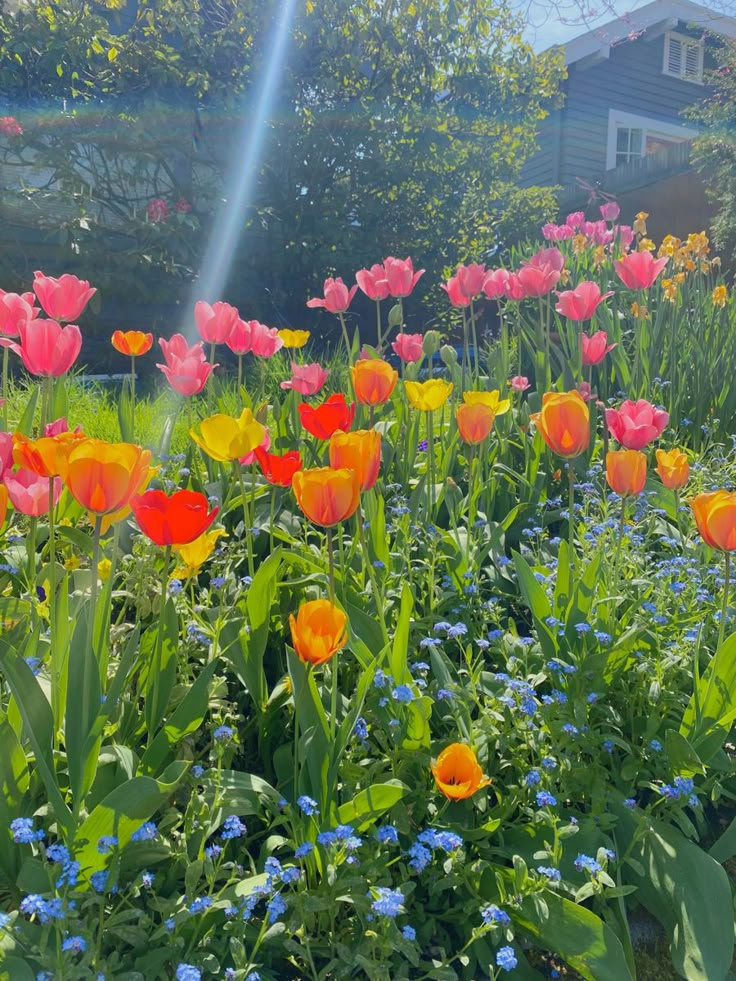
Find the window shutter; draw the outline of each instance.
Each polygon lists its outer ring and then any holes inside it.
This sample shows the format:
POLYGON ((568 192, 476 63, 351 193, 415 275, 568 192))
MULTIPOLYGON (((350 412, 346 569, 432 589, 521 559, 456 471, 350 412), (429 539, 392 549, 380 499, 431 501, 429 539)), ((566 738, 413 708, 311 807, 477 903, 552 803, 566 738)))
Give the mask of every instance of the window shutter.
POLYGON ((701 55, 702 49, 699 44, 689 44, 685 46, 685 56, 684 77, 687 79, 700 80, 702 76, 702 66, 701 55))
POLYGON ((667 73, 678 77, 682 75, 682 42, 678 39, 670 36, 668 39, 668 47, 666 63, 667 67, 667 73))

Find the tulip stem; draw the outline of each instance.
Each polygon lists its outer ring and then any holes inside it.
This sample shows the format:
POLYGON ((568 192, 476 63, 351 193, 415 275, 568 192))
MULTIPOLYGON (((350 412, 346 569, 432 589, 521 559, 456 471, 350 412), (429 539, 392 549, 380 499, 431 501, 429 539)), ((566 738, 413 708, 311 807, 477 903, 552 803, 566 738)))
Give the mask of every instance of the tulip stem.
POLYGON ((429 510, 430 522, 434 517, 434 494, 435 490, 434 477, 434 438, 433 413, 431 409, 427 414, 427 443, 428 465, 428 488, 429 510))
POLYGON ((328 557, 328 563, 329 577, 328 577, 330 601, 334 604, 336 596, 335 591, 335 574, 332 527, 328 526, 326 529, 328 557))
POLYGON ((463 334, 463 348, 461 372, 461 388, 464 393, 465 390, 465 385, 466 365, 468 342, 469 343, 467 317, 464 306, 461 309, 462 314, 463 334))
POLYGON ((346 355, 349 363, 350 362, 351 350, 348 333, 343 313, 338 311, 338 315, 342 329, 346 350, 346 355))
POLYGON ((51 645, 51 681, 52 713, 54 721, 54 739, 56 742, 57 727, 61 719, 59 699, 61 683, 59 662, 61 650, 57 642, 55 627, 56 579, 56 556, 54 509, 54 477, 50 477, 48 481, 48 514, 49 536, 49 594, 47 598, 48 603, 51 645))
POLYGON ((243 355, 239 353, 238 358, 238 365, 237 384, 238 396, 241 400, 242 381, 243 373, 243 355))
POLYGON ((253 554, 251 525, 248 503, 248 499, 246 495, 244 476, 244 470, 242 464, 237 464, 240 485, 244 525, 244 534, 246 541, 247 558, 249 575, 252 579, 254 575, 254 559, 253 554))
POLYGON ((376 299, 377 332, 377 349, 381 354, 382 345, 383 341, 382 334, 381 309, 380 304, 380 300, 376 299))
POLYGON ((468 486, 469 484, 468 499, 468 521, 466 547, 466 564, 469 571, 470 565, 472 537, 475 521, 475 493, 477 477, 477 468, 476 447, 472 444, 469 449, 469 458, 468 463, 469 471, 468 486))
MULTIPOLYGON (((98 573, 100 558, 100 543, 102 519, 102 515, 96 515, 93 536, 93 550, 91 568, 90 599, 89 603, 86 636, 86 647, 92 658, 94 658, 94 628, 98 589, 98 573)), ((90 711, 89 698, 90 688, 89 684, 84 684, 81 694, 82 702, 82 720, 88 720, 90 711)), ((81 801, 75 801, 75 812, 81 807, 81 801)))
POLYGON ((135 359, 135 355, 131 355, 131 408, 132 430, 132 437, 135 441, 135 413, 136 391, 136 380, 135 359))
MULTIPOLYGON (((154 708, 158 710, 158 697, 159 688, 158 681, 161 671, 161 661, 163 646, 163 640, 169 569, 172 549, 171 545, 165 546, 161 582, 161 598, 155 655, 151 676, 153 681, 149 695, 153 700, 154 708)), ((155 735, 153 724, 148 730, 148 745, 152 745, 155 735)), ((152 717, 158 719, 158 711, 152 717)))
POLYGON ((725 563, 723 595, 719 631, 718 648, 722 647, 724 640, 727 615, 727 608, 729 596, 730 582, 730 552, 725 551, 725 563))
POLYGON ((575 561, 575 534, 574 511, 575 473, 572 460, 568 460, 568 532, 569 562, 571 577, 574 575, 575 561))
POLYGON ((3 407, 3 430, 7 430, 8 418, 8 372, 9 350, 6 346, 3 350, 2 387, 3 407))
POLYGON ((479 365, 479 356, 475 313, 473 300, 471 298, 470 303, 470 317, 472 337, 474 352, 474 371, 475 383, 477 384, 480 376, 479 365))
POLYGON ((26 543, 26 547, 28 562, 28 574, 29 590, 35 599, 36 581, 36 564, 35 560, 36 556, 36 536, 37 518, 31 516, 30 521, 29 531, 26 543))
POLYGON ((275 506, 276 487, 272 485, 270 497, 269 518, 269 555, 274 551, 274 528, 275 506))
POLYGON ((374 568, 371 562, 364 531, 363 522, 362 506, 359 506, 356 517, 358 537, 365 567, 371 584, 374 602, 381 625, 384 643, 388 644, 389 638, 383 605, 383 600, 379 590, 374 568))

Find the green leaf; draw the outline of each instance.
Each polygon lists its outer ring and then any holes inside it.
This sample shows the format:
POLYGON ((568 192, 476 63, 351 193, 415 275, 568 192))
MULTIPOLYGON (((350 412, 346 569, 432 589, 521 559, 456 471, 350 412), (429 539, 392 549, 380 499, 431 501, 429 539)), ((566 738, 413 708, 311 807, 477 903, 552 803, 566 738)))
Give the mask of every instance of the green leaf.
POLYGON ((179 619, 173 599, 167 598, 163 620, 156 628, 149 628, 143 635, 145 640, 150 639, 151 660, 149 664, 145 690, 145 716, 147 731, 155 732, 163 719, 176 681, 178 661, 177 657, 179 638, 179 619), (160 658, 156 655, 160 643, 160 658), (160 639, 157 633, 162 630, 160 639))
POLYGON ((722 864, 734 857, 736 854, 736 817, 731 822, 728 827, 712 846, 709 850, 709 854, 713 859, 722 864))
POLYGON ((327 788, 327 772, 331 750, 328 722, 315 680, 313 670, 302 663, 290 647, 287 652, 289 674, 291 679, 292 691, 301 737, 298 748, 300 757, 299 761, 300 781, 295 797, 302 791, 302 785, 305 775, 309 777, 309 788, 303 788, 305 792, 309 793, 320 801, 322 813, 328 813, 327 788))
POLYGON ((705 774, 705 768, 701 760, 687 739, 675 730, 669 729, 665 731, 665 746, 668 763, 673 770, 684 776, 691 776, 696 773, 705 774))
POLYGON ((541 622, 552 615, 552 609, 543 587, 535 578, 531 568, 525 560, 518 552, 514 552, 512 557, 517 574, 519 586, 523 599, 535 618, 541 622))
POLYGON ((376 784, 359 792, 348 802, 339 807, 338 811, 340 823, 353 825, 357 830, 362 831, 373 825, 377 819, 397 803, 407 793, 409 788, 399 780, 392 779, 384 783, 376 784))
POLYGON ((395 629, 390 661, 391 674, 396 684, 400 684, 410 680, 411 676, 408 667, 407 659, 408 655, 410 625, 413 608, 413 597, 409 585, 405 582, 402 588, 400 609, 395 629))
POLYGON ((631 867, 626 866, 625 879, 638 886, 637 898, 659 921, 668 935, 673 965, 679 974, 691 981, 712 981, 726 977, 733 957, 734 941, 733 907, 728 877, 722 867, 703 850, 670 826, 629 810, 618 797, 609 805, 617 817, 622 840, 629 842, 628 854, 644 868, 644 874, 640 875, 631 867))
POLYGON ((97 765, 99 746, 99 737, 89 748, 85 744, 100 710, 101 698, 99 668, 96 656, 87 644, 87 626, 90 613, 89 607, 85 605, 77 620, 72 639, 69 658, 66 708, 64 728, 70 786, 75 799, 81 802, 94 781, 97 765))
POLYGON ((39 394, 39 386, 33 386, 29 399, 26 405, 18 425, 18 431, 27 436, 31 436, 33 432, 33 425, 39 394))
POLYGON ((731 634, 717 651, 695 687, 681 722, 680 733, 700 756, 700 748, 707 738, 707 755, 704 751, 702 757, 706 763, 724 743, 736 714, 736 634, 731 634))
POLYGON ((134 442, 134 407, 132 389, 132 380, 130 375, 127 375, 123 381, 118 402, 118 418, 121 440, 125 442, 134 442))
POLYGON ((35 970, 24 960, 15 956, 4 956, 0 965, 0 981, 34 981, 36 974, 35 970))

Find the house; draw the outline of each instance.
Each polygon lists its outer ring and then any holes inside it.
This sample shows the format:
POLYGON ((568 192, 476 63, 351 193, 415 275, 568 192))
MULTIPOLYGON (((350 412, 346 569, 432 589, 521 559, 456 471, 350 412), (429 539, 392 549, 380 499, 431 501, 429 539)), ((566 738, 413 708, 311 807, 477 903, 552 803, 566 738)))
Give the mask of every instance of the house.
MULTIPOLYGON (((563 48, 569 76, 563 84, 564 105, 544 119, 538 134, 540 150, 526 165, 522 180, 526 186, 562 185, 559 202, 562 213, 584 206, 597 190, 616 196, 627 216, 644 209, 664 223, 660 233, 683 234, 706 227, 711 211, 700 179, 690 164, 690 145, 698 133, 697 124, 682 116, 685 110, 708 96, 707 71, 718 66, 725 44, 736 38, 736 20, 687 0, 654 0, 635 11, 570 41, 563 48)), ((649 226, 655 235, 661 230, 649 226)))

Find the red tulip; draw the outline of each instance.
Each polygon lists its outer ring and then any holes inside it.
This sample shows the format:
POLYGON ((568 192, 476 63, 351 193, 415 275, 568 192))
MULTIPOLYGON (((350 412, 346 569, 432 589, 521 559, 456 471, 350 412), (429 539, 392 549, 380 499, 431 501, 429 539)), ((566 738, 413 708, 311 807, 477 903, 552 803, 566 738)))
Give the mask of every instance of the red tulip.
POLYGON ((159 339, 166 363, 156 365, 164 373, 172 389, 181 395, 188 396, 199 394, 203 389, 215 365, 210 365, 206 359, 201 340, 190 347, 183 335, 175 334, 168 341, 163 338, 159 339))
POLYGON ((355 402, 348 406, 344 394, 340 393, 331 395, 322 405, 314 407, 306 403, 301 403, 298 408, 302 425, 307 432, 321 440, 328 440, 338 429, 345 432, 349 431, 355 415, 355 402))
POLYGON ((414 272, 412 260, 409 256, 405 261, 392 257, 387 257, 384 261, 383 265, 390 296, 397 298, 402 298, 410 295, 419 279, 424 273, 424 269, 414 272))
POLYGON ((131 498, 130 505, 142 532, 158 546, 186 545, 194 541, 208 529, 213 522, 218 512, 218 507, 208 512, 209 502, 204 494, 189 490, 178 490, 168 497, 162 490, 150 490, 131 498))
POLYGON ((597 283, 590 281, 583 281, 575 289, 557 293, 559 300, 556 308, 557 312, 574 321, 584 321, 592 318, 601 302, 613 295, 613 291, 602 294, 597 283))
POLYGON ((313 298, 306 303, 309 308, 324 308, 334 314, 343 313, 348 309, 358 287, 357 284, 349 289, 340 277, 335 278, 329 277, 324 282, 323 288, 324 298, 313 298))
POLYGON ((93 295, 97 292, 95 288, 90 288, 89 282, 80 280, 75 275, 65 274, 58 278, 48 277, 39 271, 35 271, 33 289, 43 309, 47 316, 56 320, 69 322, 78 318, 93 295))
POLYGON ((375 264, 369 269, 361 269, 356 274, 356 282, 363 293, 369 298, 373 300, 385 300, 389 295, 389 286, 386 276, 383 264, 375 264))
POLYGON ((642 290, 649 289, 667 264, 668 260, 667 256, 655 260, 650 252, 643 251, 629 253, 619 260, 614 261, 614 267, 619 277, 626 287, 633 290, 642 290))
POLYGON ((462 290, 457 276, 453 276, 449 278, 446 284, 442 284, 442 288, 446 291, 452 305, 456 307, 466 307, 470 305, 470 300, 462 290))
POLYGON ((641 399, 636 402, 627 399, 618 409, 606 409, 605 417, 611 436, 628 449, 640 450, 662 434, 669 420, 669 415, 666 411, 656 408, 646 400, 641 399))
POLYGON ((7 346, 20 355, 27 370, 33 375, 58 377, 66 373, 73 365, 81 351, 82 337, 79 328, 75 325, 63 326, 53 319, 38 319, 19 323, 20 343, 6 342, 7 346))
POLYGON ((198 301, 195 305, 194 310, 195 324, 200 337, 204 341, 211 344, 221 344, 227 341, 234 326, 239 319, 239 314, 237 309, 229 304, 222 302, 217 302, 211 305, 204 301, 198 301))
POLYGON ((504 269, 488 270, 483 283, 482 289, 488 299, 496 299, 502 297, 506 290, 509 273, 504 269))
POLYGON ((581 335, 582 349, 582 364, 585 366, 591 366, 599 364, 603 359, 605 355, 615 348, 616 344, 607 345, 607 332, 603 331, 599 331, 590 336, 584 333, 581 335))
POLYGON ((254 453, 263 475, 270 484, 285 487, 291 486, 293 475, 302 468, 302 459, 299 451, 290 451, 282 455, 272 454, 258 446, 254 453))
POLYGON ((468 299, 473 299, 479 296, 483 290, 485 280, 487 273, 486 267, 482 264, 473 264, 461 265, 457 267, 456 276, 460 290, 468 299))

